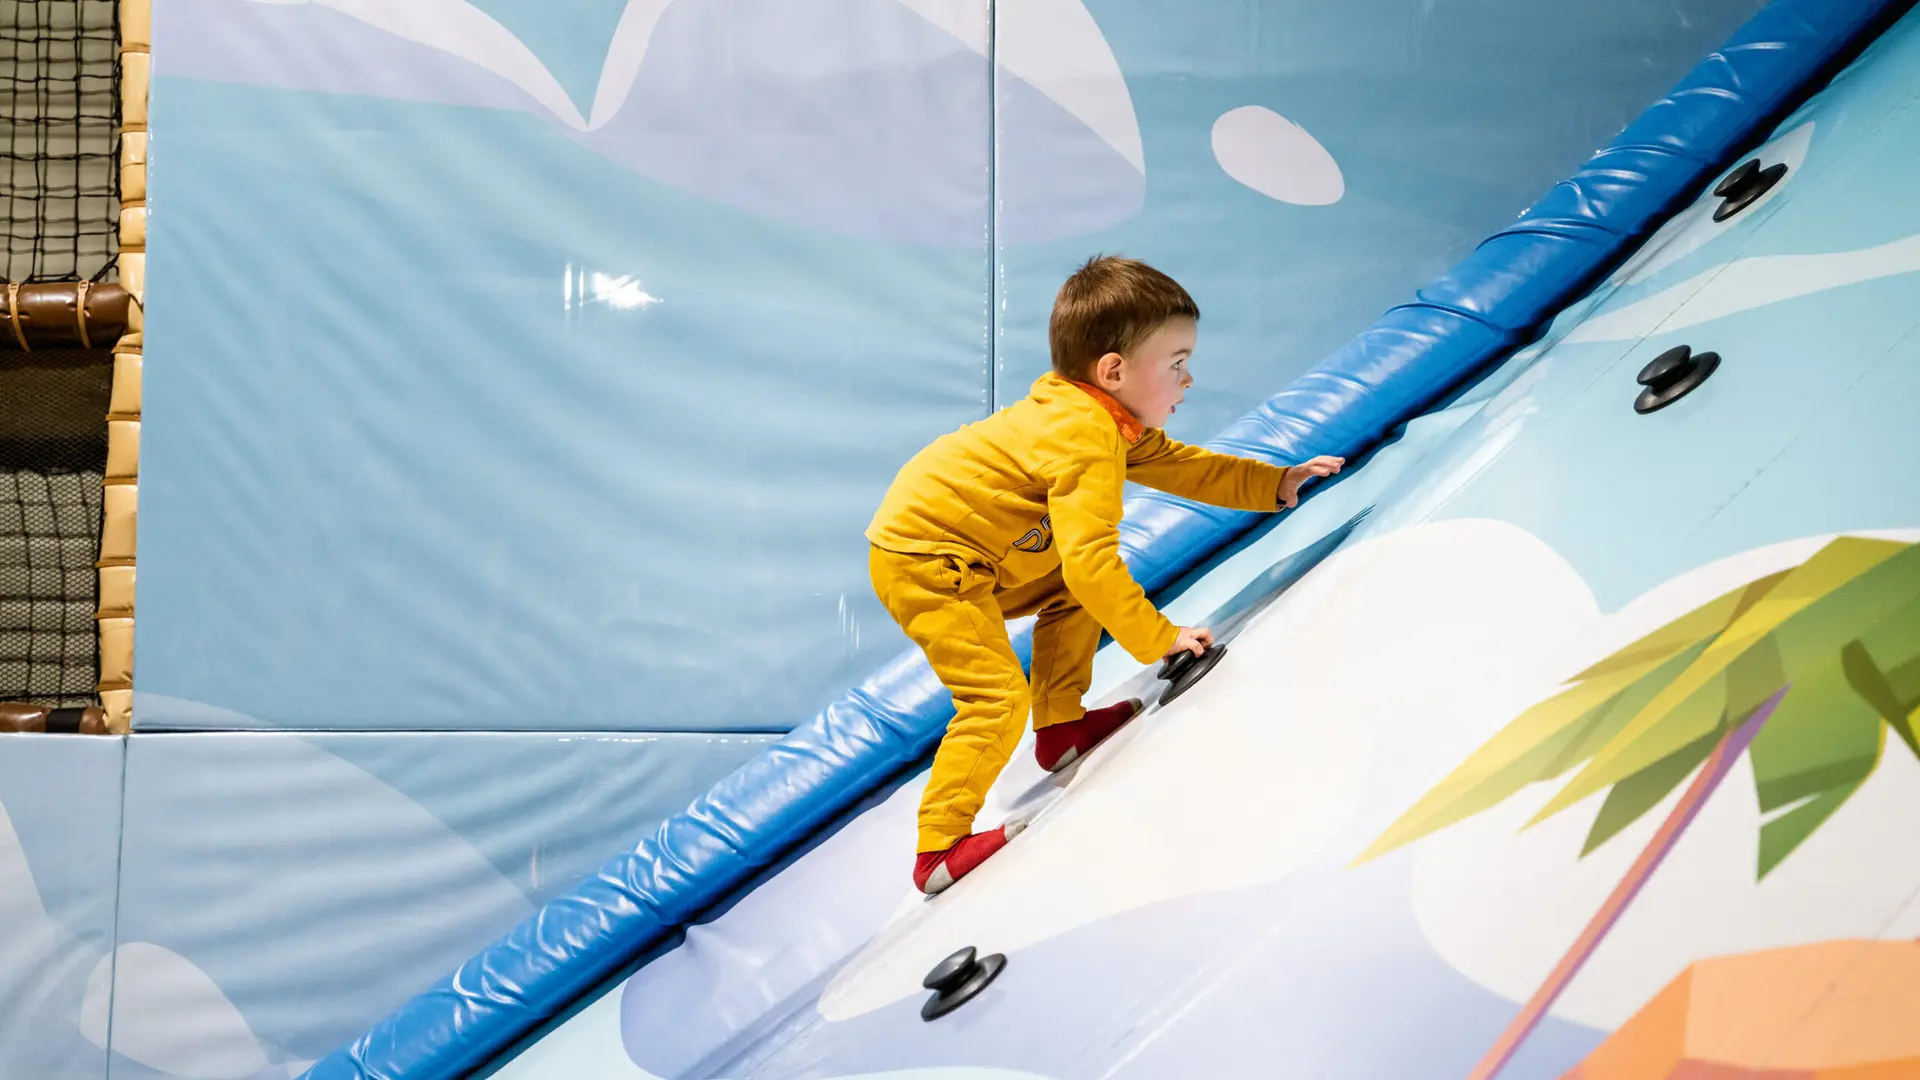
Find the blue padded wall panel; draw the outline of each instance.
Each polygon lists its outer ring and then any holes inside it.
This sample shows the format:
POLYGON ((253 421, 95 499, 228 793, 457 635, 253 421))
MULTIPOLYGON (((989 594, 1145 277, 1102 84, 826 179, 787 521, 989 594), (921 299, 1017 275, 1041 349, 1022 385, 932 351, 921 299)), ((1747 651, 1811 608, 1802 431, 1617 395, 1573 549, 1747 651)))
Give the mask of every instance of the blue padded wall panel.
POLYGON ((629 845, 768 742, 767 736, 496 733, 242 734, 136 735, 128 754, 127 823, 114 1037, 116 1077, 287 1074, 339 1044, 595 868, 608 849, 629 845))
POLYGON ((120 834, 124 739, 92 736, 0 734, 0 1075, 51 1080, 102 1080, 106 1075, 107 1022, 120 834))
POLYGON ((174 0, 156 10, 146 394, 143 430, 136 724, 154 728, 784 730, 894 652, 901 641, 870 594, 860 533, 892 472, 916 447, 988 410, 986 3, 949 5, 955 26, 936 26, 895 0, 753 0, 625 7, 504 0, 403 18, 410 7, 174 0))

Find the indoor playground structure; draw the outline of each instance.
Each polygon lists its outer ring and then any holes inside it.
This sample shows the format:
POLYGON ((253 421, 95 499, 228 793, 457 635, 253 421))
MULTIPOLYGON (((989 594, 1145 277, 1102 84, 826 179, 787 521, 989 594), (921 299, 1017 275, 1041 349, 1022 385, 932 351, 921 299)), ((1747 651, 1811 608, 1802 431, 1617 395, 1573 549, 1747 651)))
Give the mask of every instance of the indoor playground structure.
POLYGON ((1900 0, 1181 0, 0 0, 0 142, 7 238, 0 413, 0 1080, 1920 1080, 1920 12, 1900 0), (1341 454, 1347 468, 1274 516, 1210 508, 1141 488, 1120 527, 1131 572, 1173 622, 1215 631, 1206 659, 1148 665, 1105 645, 1088 704, 1143 699, 1147 712, 1060 773, 1042 772, 1023 743, 979 819, 1025 826, 1004 850, 932 898, 909 880, 919 794, 953 702, 872 593, 862 531, 899 466, 936 436, 1020 400, 1048 366, 1047 315, 1061 280, 1096 252, 1139 257, 1180 280, 1204 312, 1174 438, 1282 464, 1341 454))

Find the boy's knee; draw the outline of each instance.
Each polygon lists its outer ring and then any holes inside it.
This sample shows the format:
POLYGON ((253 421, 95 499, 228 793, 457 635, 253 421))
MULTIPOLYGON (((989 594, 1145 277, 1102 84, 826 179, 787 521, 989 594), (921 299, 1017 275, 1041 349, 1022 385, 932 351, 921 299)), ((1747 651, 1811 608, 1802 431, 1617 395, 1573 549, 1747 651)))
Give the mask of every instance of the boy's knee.
POLYGON ((1017 730, 1023 728, 1034 706, 1034 700, 1030 692, 1023 687, 1012 696, 1009 702, 1009 726, 1017 730))

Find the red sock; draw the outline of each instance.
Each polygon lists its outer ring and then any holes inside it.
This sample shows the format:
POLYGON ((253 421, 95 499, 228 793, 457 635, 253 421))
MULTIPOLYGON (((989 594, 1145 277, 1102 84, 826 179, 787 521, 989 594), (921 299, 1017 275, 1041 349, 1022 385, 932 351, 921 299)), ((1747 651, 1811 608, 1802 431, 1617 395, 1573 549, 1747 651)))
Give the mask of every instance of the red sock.
POLYGON ((939 893, 970 872, 999 850, 1024 827, 1023 823, 1010 823, 990 831, 969 835, 945 850, 917 854, 912 878, 917 888, 929 895, 939 893))
POLYGON ((1057 772, 1077 760, 1139 713, 1144 705, 1138 698, 1125 701, 1087 712, 1081 719, 1038 729, 1035 733, 1035 754, 1041 767, 1051 772, 1057 772))

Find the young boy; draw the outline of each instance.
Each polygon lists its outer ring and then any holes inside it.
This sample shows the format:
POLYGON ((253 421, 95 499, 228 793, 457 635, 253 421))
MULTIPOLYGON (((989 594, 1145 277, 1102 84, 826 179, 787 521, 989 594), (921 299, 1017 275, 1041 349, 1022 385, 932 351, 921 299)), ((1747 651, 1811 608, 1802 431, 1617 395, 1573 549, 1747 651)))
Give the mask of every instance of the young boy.
POLYGON ((1121 559, 1118 532, 1126 479, 1194 500, 1253 512, 1292 507, 1305 480, 1338 473, 1344 459, 1324 457, 1286 468, 1175 443, 1160 431, 1192 382, 1186 367, 1195 342, 1199 308, 1179 283, 1139 261, 1097 256, 1075 272, 1058 292, 1049 327, 1053 371, 1036 381, 1028 398, 933 442, 901 468, 867 532, 872 580, 883 605, 926 655, 957 707, 935 756, 920 812, 914 884, 927 894, 938 893, 1006 844, 1008 826, 974 834, 971 827, 994 780, 1010 758, 1031 712, 1039 764, 1052 772, 1064 768, 1132 718, 1142 704, 1132 700, 1087 713, 1082 704, 1102 628, 1143 664, 1184 649, 1199 654, 1213 643, 1208 629, 1175 626, 1154 608, 1121 559), (1036 613, 1030 687, 1010 643, 1004 620, 1036 613))

